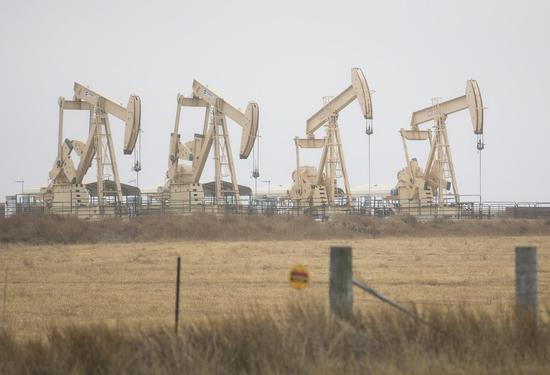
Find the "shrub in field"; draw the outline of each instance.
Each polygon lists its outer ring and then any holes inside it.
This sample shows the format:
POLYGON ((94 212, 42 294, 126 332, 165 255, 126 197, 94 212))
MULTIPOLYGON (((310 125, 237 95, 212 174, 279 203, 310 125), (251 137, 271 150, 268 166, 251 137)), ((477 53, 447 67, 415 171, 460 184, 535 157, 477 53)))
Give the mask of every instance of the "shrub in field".
POLYGON ((411 216, 395 216, 384 218, 348 215, 335 215, 326 222, 318 222, 307 216, 246 216, 230 215, 219 217, 212 215, 199 214, 191 216, 146 216, 134 218, 113 218, 95 221, 81 220, 73 218, 49 215, 17 215, 0 221, 0 243, 10 243, 23 242, 40 244, 49 243, 141 242, 165 240, 280 240, 367 238, 401 236, 454 236, 499 235, 550 235, 550 226, 543 220, 514 219, 453 221, 442 219, 422 222, 411 216))

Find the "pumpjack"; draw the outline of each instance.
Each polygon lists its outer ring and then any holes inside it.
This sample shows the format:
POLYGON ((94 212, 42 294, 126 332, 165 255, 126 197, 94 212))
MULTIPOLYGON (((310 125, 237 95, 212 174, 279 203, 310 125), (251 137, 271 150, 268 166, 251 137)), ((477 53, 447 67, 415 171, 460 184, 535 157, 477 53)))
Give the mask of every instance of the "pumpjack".
POLYGON ((294 138, 296 153, 296 170, 292 173, 293 184, 288 193, 290 199, 294 201, 305 202, 309 205, 320 206, 332 206, 338 200, 345 205, 351 205, 351 192, 339 127, 338 120, 339 113, 355 100, 359 103, 363 117, 366 121, 366 134, 372 134, 372 124, 373 114, 370 90, 362 70, 354 67, 351 72, 351 84, 334 98, 327 98, 322 108, 308 119, 306 125, 306 138, 294 138), (322 149, 321 156, 318 168, 311 166, 302 166, 300 162, 300 152, 301 148, 312 149, 322 149), (326 129, 326 136, 322 138, 315 138, 315 132, 323 127, 326 129), (344 186, 343 192, 337 185, 337 180, 340 176, 343 180, 344 186))
POLYGON ((450 100, 440 103, 436 100, 433 105, 414 112, 411 119, 411 129, 400 129, 406 163, 406 167, 397 173, 398 182, 391 198, 398 201, 402 206, 429 206, 434 205, 441 206, 460 203, 460 198, 447 130, 446 121, 448 115, 468 109, 474 132, 477 137, 477 148, 480 152, 484 148, 483 133, 483 103, 478 84, 475 80, 467 80, 465 94, 450 100), (428 141, 430 146, 427 160, 424 170, 420 167, 416 158, 410 158, 406 141, 428 141), (433 121, 433 129, 420 129, 420 125, 426 124, 433 121))
POLYGON ((194 79, 192 86, 193 92, 191 98, 178 94, 175 125, 170 137, 167 178, 163 191, 170 206, 203 204, 204 200, 204 191, 200 182, 205 165, 213 146, 214 149, 215 175, 215 185, 214 200, 216 205, 224 205, 229 196, 234 204, 238 204, 240 197, 230 141, 226 116, 242 128, 239 154, 240 159, 247 159, 253 148, 257 136, 259 123, 259 105, 255 102, 250 100, 244 113, 226 101, 206 86, 194 79), (180 115, 183 107, 205 107, 203 133, 195 134, 192 140, 185 142, 181 142, 180 127, 180 115), (225 169, 232 182, 228 185, 222 181, 225 169))
POLYGON ((87 208, 93 207, 94 214, 105 215, 107 206, 109 211, 113 211, 113 207, 120 207, 123 201, 122 192, 114 148, 109 115, 113 116, 125 122, 124 141, 124 154, 132 154, 140 131, 141 121, 141 101, 137 95, 130 95, 127 106, 118 103, 80 83, 74 82, 74 98, 70 101, 61 96, 58 101, 59 113, 57 156, 53 166, 49 174, 50 182, 47 188, 42 189, 44 200, 51 212, 58 213, 73 212, 77 210, 85 212, 87 208), (67 110, 89 111, 88 136, 86 142, 72 139, 64 139, 64 113, 67 110), (95 157, 97 168, 97 202, 92 202, 83 183, 84 178, 93 163, 95 157), (106 191, 104 177, 111 173, 114 180, 114 191, 106 191), (75 153, 80 158, 76 167, 72 157, 75 153), (114 197, 114 202, 107 202, 107 197, 114 197))

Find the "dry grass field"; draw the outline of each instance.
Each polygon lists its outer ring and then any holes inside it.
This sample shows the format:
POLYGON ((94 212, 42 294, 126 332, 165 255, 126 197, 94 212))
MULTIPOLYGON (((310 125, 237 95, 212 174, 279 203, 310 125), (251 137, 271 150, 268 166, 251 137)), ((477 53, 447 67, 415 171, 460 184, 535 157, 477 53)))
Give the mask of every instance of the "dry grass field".
POLYGON ((550 220, 445 221, 419 222, 408 216, 385 219, 342 217, 321 224, 308 218, 230 217, 220 218, 201 216, 192 218, 164 217, 89 222, 49 217, 17 217, 0 221, 0 374, 179 374, 258 374, 404 374, 508 374, 520 373, 547 374, 550 357, 550 252, 550 220), (437 330, 425 326, 383 305, 358 289, 354 292, 354 315, 347 321, 336 320, 327 312, 329 246, 340 244, 353 246, 354 275, 389 297, 418 310, 437 330), (514 246, 527 244, 539 246, 539 294, 542 320, 537 328, 531 321, 517 320, 511 309, 514 299, 514 246), (180 335, 173 334, 176 257, 182 256, 182 302, 180 335), (288 287, 288 271, 297 262, 309 267, 311 285, 301 292, 288 287))
MULTIPOLYGON (((398 302, 417 304, 419 308, 460 305, 497 311, 510 306, 513 301, 514 269, 514 245, 535 244, 539 249, 539 289, 541 306, 550 306, 550 236, 479 236, 478 237, 386 238, 342 240, 262 241, 182 241, 174 242, 52 245, 5 244, 0 247, 0 297, 0 323, 18 335, 29 336, 42 335, 51 325, 60 326, 98 322, 150 326, 160 322, 171 324, 174 305, 176 256, 182 256, 182 322, 197 321, 204 317, 236 316, 251 306, 269 310, 302 300, 326 301, 328 292, 328 248, 335 244, 347 244, 354 248, 354 275, 398 302), (295 263, 306 264, 311 274, 311 287, 301 291, 291 290, 288 285, 288 270, 295 263)), ((360 291, 355 290, 355 308, 359 311, 370 311, 380 308, 380 303, 360 291)))

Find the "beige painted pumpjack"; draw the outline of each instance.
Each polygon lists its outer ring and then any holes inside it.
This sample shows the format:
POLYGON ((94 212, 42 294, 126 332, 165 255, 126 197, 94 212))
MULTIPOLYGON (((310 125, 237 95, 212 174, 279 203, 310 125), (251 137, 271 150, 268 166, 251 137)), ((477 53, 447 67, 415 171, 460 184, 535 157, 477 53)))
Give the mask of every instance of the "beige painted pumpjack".
POLYGON ((50 182, 48 187, 42 189, 45 202, 51 213, 74 213, 79 210, 85 215, 86 208, 93 208, 93 214, 101 215, 108 214, 122 203, 122 193, 113 142, 109 116, 112 115, 125 122, 124 149, 124 154, 132 154, 140 131, 141 109, 140 97, 131 94, 126 107, 75 81, 73 100, 67 100, 63 97, 59 97, 59 122, 57 155, 54 165, 49 174, 50 182), (64 110, 81 110, 89 112, 89 131, 87 141, 83 142, 76 140, 64 139, 64 110), (88 193, 83 184, 84 177, 91 166, 95 157, 97 168, 97 204, 91 204, 88 193), (104 179, 109 169, 115 184, 115 191, 107 194, 104 187, 104 179), (106 195, 114 195, 116 200, 106 208, 106 195), (79 158, 79 162, 76 167, 70 155, 74 152, 79 158))
POLYGON ((233 203, 238 205, 240 197, 231 148, 227 125, 226 116, 242 128, 240 150, 239 155, 241 159, 247 159, 254 145, 257 135, 259 123, 259 107, 256 102, 250 101, 244 113, 237 109, 204 85, 194 79, 192 97, 186 97, 178 94, 176 117, 174 131, 170 136, 167 181, 163 189, 163 196, 169 207, 176 208, 196 204, 202 204, 204 200, 204 192, 200 182, 201 176, 212 147, 214 148, 215 175, 215 204, 224 205, 228 196, 233 197, 233 203), (195 134, 193 140, 182 143, 179 132, 181 107, 205 107, 205 114, 202 134, 195 134), (232 182, 229 190, 225 189, 222 179, 224 169, 227 169, 232 182))
POLYGON ((483 137, 483 105, 480 91, 476 80, 467 80, 465 95, 440 103, 436 102, 431 106, 412 113, 411 130, 400 129, 400 133, 402 138, 405 158, 407 166, 397 174, 398 182, 394 194, 390 199, 398 201, 401 207, 412 207, 437 205, 441 207, 461 202, 447 133, 446 120, 447 116, 458 111, 469 110, 474 132, 478 136, 477 147, 480 151, 484 148, 483 137), (409 157, 407 141, 428 141, 430 146, 427 162, 424 170, 419 166, 417 159, 409 157), (430 122, 434 122, 433 129, 421 130, 420 125, 430 122))
POLYGON ((340 204, 349 205, 352 201, 348 174, 345 161, 338 123, 338 116, 340 112, 355 100, 359 102, 363 116, 367 123, 367 134, 372 134, 372 121, 373 117, 371 95, 367 82, 361 69, 355 67, 351 72, 351 85, 334 98, 327 100, 322 108, 307 120, 306 129, 306 138, 295 138, 296 158, 296 170, 292 173, 293 184, 288 193, 289 198, 299 205, 322 206, 334 206, 338 198, 340 204), (321 157, 318 168, 311 166, 301 166, 300 159, 300 148, 315 149, 322 149, 321 157), (326 130, 326 138, 315 138, 315 132, 324 126, 326 130), (344 185, 343 196, 339 191, 337 184, 337 177, 342 177, 344 185))

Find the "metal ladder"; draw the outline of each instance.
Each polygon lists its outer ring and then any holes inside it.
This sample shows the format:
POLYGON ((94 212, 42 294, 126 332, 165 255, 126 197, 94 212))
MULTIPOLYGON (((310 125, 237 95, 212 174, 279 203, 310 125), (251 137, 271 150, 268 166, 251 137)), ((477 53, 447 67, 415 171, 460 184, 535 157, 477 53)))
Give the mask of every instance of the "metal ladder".
POLYGON ((228 191, 223 183, 223 177, 232 177, 231 170, 231 165, 229 161, 229 156, 226 154, 230 151, 228 146, 229 142, 225 120, 225 116, 221 113, 217 113, 215 108, 211 108, 211 120, 213 123, 215 133, 216 143, 215 147, 216 147, 214 159, 218 158, 219 168, 219 180, 221 196, 216 199, 225 201, 225 197, 229 196, 229 193, 235 196, 235 200, 238 200, 239 192, 234 190, 232 184, 228 191))

